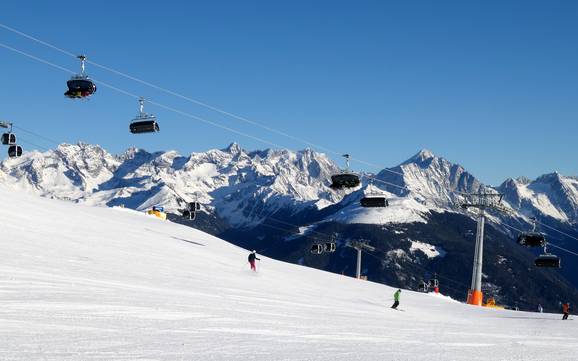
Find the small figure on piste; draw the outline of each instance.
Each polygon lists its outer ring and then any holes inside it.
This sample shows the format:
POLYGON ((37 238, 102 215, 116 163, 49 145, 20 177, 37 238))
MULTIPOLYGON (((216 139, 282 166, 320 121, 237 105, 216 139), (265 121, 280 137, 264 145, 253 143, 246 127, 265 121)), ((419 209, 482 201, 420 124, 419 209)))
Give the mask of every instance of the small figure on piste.
POLYGON ((260 259, 256 257, 256 251, 254 250, 249 254, 248 259, 248 260, 250 264, 251 269, 256 272, 256 268, 255 261, 258 260, 260 261, 260 259))
POLYGON ((400 297, 401 289, 398 289, 394 294, 394 304, 390 307, 396 310, 399 305, 399 301, 400 297))
POLYGON ((563 317, 562 320, 567 320, 569 315, 570 304, 568 303, 564 303, 562 306, 563 313, 563 317))

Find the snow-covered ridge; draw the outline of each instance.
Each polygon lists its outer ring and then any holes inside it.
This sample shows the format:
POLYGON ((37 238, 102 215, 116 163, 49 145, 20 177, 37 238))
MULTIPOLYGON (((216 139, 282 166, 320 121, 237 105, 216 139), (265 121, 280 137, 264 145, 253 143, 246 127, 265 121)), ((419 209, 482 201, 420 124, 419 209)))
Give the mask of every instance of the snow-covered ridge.
POLYGON ((534 180, 522 179, 508 179, 497 188, 499 191, 504 193, 504 200, 513 208, 527 216, 544 216, 551 217, 565 222, 578 223, 578 179, 575 177, 567 177, 557 173, 552 173, 541 176, 534 180))
POLYGON ((21 159, 7 160, 0 164, 0 173, 6 181, 16 188, 26 189, 47 197, 72 200, 93 205, 123 205, 130 208, 145 209, 158 203, 173 211, 183 207, 183 201, 198 201, 211 207, 232 224, 242 224, 258 221, 262 216, 284 208, 291 208, 296 211, 305 207, 324 207, 342 199, 343 192, 334 192, 328 187, 330 175, 338 171, 338 167, 324 155, 308 149, 296 152, 285 150, 268 150, 248 153, 235 143, 222 150, 214 150, 182 156, 173 151, 150 153, 140 149, 132 148, 118 156, 111 155, 99 146, 80 143, 76 145, 62 144, 56 149, 42 153, 36 152, 27 153, 21 159))
MULTIPOLYGON (((286 214, 295 214, 308 209, 321 209, 338 204, 339 211, 327 218, 338 222, 382 224, 387 223, 425 222, 430 211, 450 211, 458 196, 452 191, 473 192, 487 188, 461 166, 424 149, 396 167, 378 173, 374 182, 351 191, 335 191, 329 188, 331 175, 339 171, 339 167, 325 155, 308 149, 297 152, 271 149, 247 152, 235 143, 224 149, 215 149, 183 156, 174 151, 150 153, 141 149, 131 148, 120 155, 111 155, 99 146, 80 143, 75 145, 63 144, 51 151, 26 153, 22 158, 0 162, 0 180, 17 189, 24 189, 47 197, 70 200, 93 205, 123 206, 141 210, 159 203, 172 212, 182 208, 185 200, 202 202, 205 211, 214 212, 234 227, 256 224, 275 212, 282 211, 286 214), (392 200, 388 209, 361 209, 357 204, 363 194, 382 193, 392 200)), ((505 204, 526 216, 549 216, 563 222, 578 223, 578 179, 554 173, 542 176, 533 181, 525 178, 509 179, 495 190, 505 193, 505 204)))

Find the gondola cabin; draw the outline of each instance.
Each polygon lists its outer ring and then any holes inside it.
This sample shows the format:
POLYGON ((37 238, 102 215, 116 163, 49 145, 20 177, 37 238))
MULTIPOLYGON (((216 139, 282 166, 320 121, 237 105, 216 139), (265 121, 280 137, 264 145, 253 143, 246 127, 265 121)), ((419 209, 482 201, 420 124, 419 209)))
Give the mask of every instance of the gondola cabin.
POLYGON ((68 91, 65 92, 64 95, 69 98, 74 99, 86 98, 92 95, 96 92, 96 85, 89 78, 85 76, 78 75, 73 77, 67 81, 68 91))
POLYGON ((377 207, 385 207, 389 206, 389 202, 388 201, 385 197, 381 196, 366 196, 360 200, 360 203, 362 207, 366 207, 370 208, 377 207))
POLYGON ((313 254, 318 254, 316 255, 322 254, 324 250, 324 246, 321 244, 312 244, 310 252, 313 254))
POLYGON ((130 123, 129 129, 132 134, 136 134, 149 133, 159 132, 160 130, 159 126, 155 119, 148 119, 150 120, 134 121, 130 123))
POLYGON ((332 181, 331 188, 335 189, 352 188, 359 186, 360 182, 359 176, 355 174, 351 173, 342 173, 340 174, 332 175, 331 178, 332 181))
POLYGON ((544 234, 537 232, 530 232, 526 233, 522 233, 518 236, 517 243, 520 245, 528 247, 542 247, 546 244, 546 240, 545 239, 544 234))
POLYGON ((79 74, 73 76, 67 83, 68 90, 63 94, 67 97, 73 99, 77 99, 89 97, 95 93, 97 88, 95 84, 85 73, 85 66, 86 56, 80 55, 76 57, 80 60, 81 64, 80 65, 81 70, 79 74))
POLYGON ((349 172, 349 164, 350 154, 344 154, 343 156, 346 161, 346 169, 339 174, 335 174, 331 176, 332 184, 329 186, 334 189, 353 188, 359 186, 360 182, 360 178, 357 174, 349 172))
POLYGON ((330 253, 332 253, 336 251, 336 243, 332 242, 329 242, 325 243, 324 251, 330 253))
POLYGON ((18 145, 11 145, 8 149, 8 154, 9 158, 14 158, 21 157, 23 152, 22 147, 18 145))
POLYGON ((132 134, 154 133, 160 131, 160 128, 157 122, 156 117, 152 114, 148 114, 144 112, 144 98, 140 97, 139 100, 139 111, 137 115, 131 122, 129 129, 132 134))
POLYGON ((1 137, 1 141, 3 145, 15 145, 16 143, 16 135, 13 133, 3 133, 1 137))
POLYGON ((200 211, 201 207, 200 203, 198 202, 189 202, 188 205, 189 210, 194 211, 200 211))
POLYGON ((560 268, 561 266, 561 261, 559 257, 555 255, 551 254, 543 254, 538 256, 535 260, 535 265, 536 267, 547 268, 560 268))
POLYGON ((186 218, 190 220, 194 220, 196 217, 196 213, 201 210, 201 206, 199 202, 189 202, 187 205, 187 209, 183 210, 182 212, 183 218, 186 218))

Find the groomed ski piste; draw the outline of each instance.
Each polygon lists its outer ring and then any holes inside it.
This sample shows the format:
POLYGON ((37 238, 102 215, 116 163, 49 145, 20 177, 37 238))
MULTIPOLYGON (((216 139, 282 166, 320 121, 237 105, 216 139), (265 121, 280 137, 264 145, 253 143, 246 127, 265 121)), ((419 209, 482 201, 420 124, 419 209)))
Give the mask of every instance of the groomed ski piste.
POLYGON ((246 260, 248 251, 202 232, 126 209, 93 207, 43 198, 10 189, 0 183, 0 227, 0 360, 260 360, 264 361, 315 360, 347 361, 364 360, 578 360, 578 329, 573 321, 561 321, 561 314, 541 314, 472 307, 443 297, 402 290, 400 312, 389 309, 395 288, 261 257, 257 273, 250 271, 246 260))

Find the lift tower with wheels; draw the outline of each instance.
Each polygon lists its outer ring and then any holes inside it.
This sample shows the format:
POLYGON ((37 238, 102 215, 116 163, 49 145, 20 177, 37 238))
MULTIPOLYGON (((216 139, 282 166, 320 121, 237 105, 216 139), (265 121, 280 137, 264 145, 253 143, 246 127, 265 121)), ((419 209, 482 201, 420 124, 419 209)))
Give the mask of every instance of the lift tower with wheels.
POLYGON ((507 212, 506 208, 501 205, 503 194, 495 193, 483 193, 475 193, 463 194, 464 200, 460 203, 460 207, 464 209, 475 208, 479 211, 477 219, 477 225, 476 240, 474 256, 472 277, 471 286, 468 292, 467 303, 473 305, 482 306, 483 300, 483 294, 481 288, 483 253, 484 228, 485 224, 485 214, 487 210, 493 210, 507 212))
POLYGON ((376 250, 375 247, 369 245, 367 241, 362 240, 358 241, 352 241, 346 245, 357 250, 357 257, 356 274, 356 278, 359 279, 361 278, 361 255, 363 250, 372 251, 372 252, 376 250))

